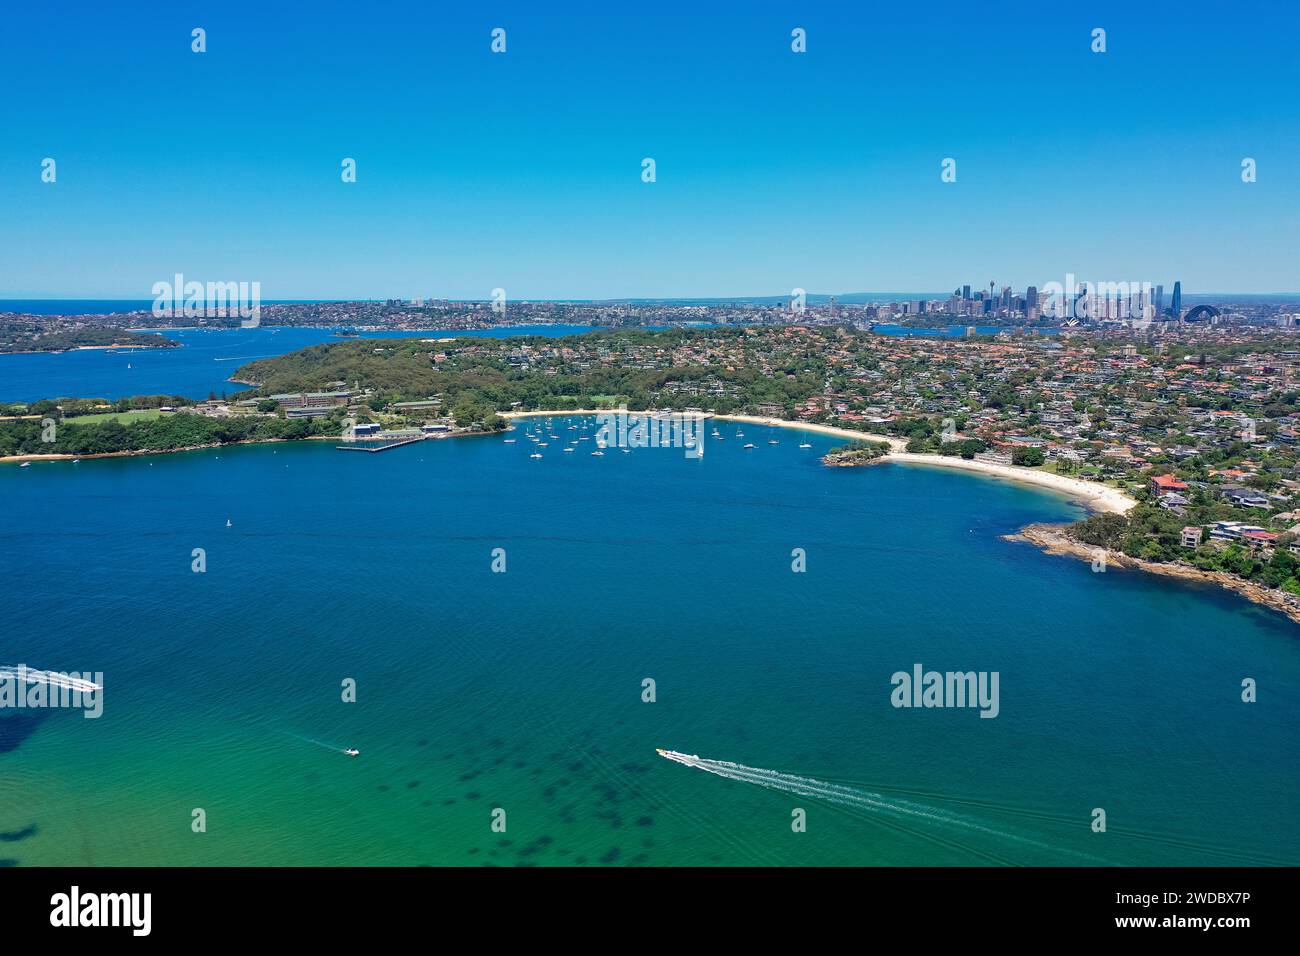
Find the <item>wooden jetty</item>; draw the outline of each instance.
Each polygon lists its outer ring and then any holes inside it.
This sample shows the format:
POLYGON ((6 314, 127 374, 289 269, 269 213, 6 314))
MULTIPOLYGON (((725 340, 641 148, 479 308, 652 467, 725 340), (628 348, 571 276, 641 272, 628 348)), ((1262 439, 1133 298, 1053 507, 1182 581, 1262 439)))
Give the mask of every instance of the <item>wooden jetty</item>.
POLYGON ((336 446, 336 450, 351 451, 357 451, 369 453, 376 453, 386 451, 413 443, 425 440, 425 436, 421 435, 396 441, 381 445, 371 446, 363 445, 360 441, 353 443, 336 446))

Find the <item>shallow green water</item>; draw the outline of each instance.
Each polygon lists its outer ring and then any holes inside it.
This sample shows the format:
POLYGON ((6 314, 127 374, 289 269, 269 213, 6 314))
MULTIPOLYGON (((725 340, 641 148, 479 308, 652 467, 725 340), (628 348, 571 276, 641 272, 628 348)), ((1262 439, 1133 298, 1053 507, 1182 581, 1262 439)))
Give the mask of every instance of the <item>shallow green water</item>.
POLYGON ((746 426, 726 425, 701 462, 669 450, 562 454, 555 440, 536 461, 524 436, 431 442, 378 455, 338 454, 326 443, 248 447, 144 458, 0 467, 1 663, 104 672, 104 716, 0 710, 0 859, 19 864, 337 864, 576 865, 1113 863, 1180 864, 1300 861, 1294 794, 1300 781, 1300 631, 1286 619, 1217 590, 1089 567, 999 539, 1029 521, 1071 519, 1080 509, 1055 495, 963 474, 900 466, 828 470, 815 461, 835 440, 746 426), (982 720, 974 709, 901 709, 890 706, 891 674, 921 662, 927 669, 999 672, 1000 715, 982 720), (817 779, 913 807, 901 812, 769 789, 658 759, 655 746, 817 779), (1259 680, 1259 704, 1240 702, 1241 678, 1259 680), (807 550, 807 573, 791 573, 791 549, 807 550), (1107 833, 1089 831, 1094 807, 1107 810, 1107 833), (191 573, 192 548, 206 549, 207 573, 191 573), (358 702, 340 701, 342 679, 357 680, 358 702), (807 833, 791 832, 792 809, 807 810, 807 833), (495 547, 507 550, 507 573, 489 570, 495 547), (191 811, 206 810, 207 833, 191 833, 191 811), (505 809, 506 833, 491 831, 493 808, 505 809), (642 702, 642 679, 656 681, 656 702, 642 702), (356 760, 329 748, 360 747, 356 760))

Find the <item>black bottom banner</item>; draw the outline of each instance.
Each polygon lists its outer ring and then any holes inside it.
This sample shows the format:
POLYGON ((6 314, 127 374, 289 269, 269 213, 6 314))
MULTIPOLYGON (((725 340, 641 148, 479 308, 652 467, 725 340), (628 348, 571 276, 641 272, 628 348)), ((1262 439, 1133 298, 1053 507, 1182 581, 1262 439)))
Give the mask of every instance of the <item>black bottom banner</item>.
POLYGON ((449 941, 477 931, 488 933, 494 945, 504 937, 530 941, 610 943, 630 932, 657 934, 667 920, 672 929, 714 934, 722 924, 742 938, 847 931, 860 938, 919 933, 918 939, 960 938, 983 941, 1093 937, 1204 938, 1230 944, 1237 934, 1284 929, 1290 918, 1283 912, 1294 889, 1294 871, 1281 869, 827 869, 770 870, 706 869, 589 870, 575 869, 14 869, 0 870, 0 914, 7 940, 41 935, 94 944, 107 939, 191 942, 286 940, 305 942, 429 934, 442 925, 449 941))

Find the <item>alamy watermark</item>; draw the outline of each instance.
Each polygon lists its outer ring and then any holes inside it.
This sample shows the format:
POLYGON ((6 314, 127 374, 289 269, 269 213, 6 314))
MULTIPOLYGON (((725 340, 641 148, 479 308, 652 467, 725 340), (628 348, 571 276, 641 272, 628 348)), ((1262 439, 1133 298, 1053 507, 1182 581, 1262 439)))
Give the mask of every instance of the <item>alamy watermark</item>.
POLYGON ((924 671, 921 663, 915 663, 911 672, 899 671, 892 674, 891 683, 894 687, 890 697, 892 705, 896 708, 978 708, 980 718, 995 718, 1000 713, 1000 697, 999 693, 1000 673, 983 671, 951 672, 924 671))
POLYGON ((55 893, 50 899, 51 910, 49 921, 51 926, 57 928, 129 928, 136 937, 149 936, 151 931, 151 893, 145 892, 96 893, 82 891, 78 885, 72 885, 67 893, 55 893))
POLYGON ((1038 306, 1043 317, 1059 319, 1125 319, 1150 320, 1157 317, 1156 286, 1150 282, 1101 282, 1079 281, 1073 273, 1067 273, 1065 283, 1053 281, 1047 283, 1038 291, 1038 306))
POLYGON ((629 449, 648 448, 682 448, 686 458, 702 458, 704 453, 704 426, 707 416, 699 412, 629 412, 624 405, 615 411, 597 413, 596 444, 602 448, 613 447, 629 449))
POLYGON ((103 672, 52 672, 28 668, 24 663, 12 667, 0 665, 0 710, 62 708, 83 710, 83 717, 89 719, 101 717, 103 709, 103 672))
POLYGON ((243 328, 251 328, 260 326, 260 281, 241 281, 211 282, 186 281, 182 274, 177 273, 171 282, 164 280, 154 283, 151 292, 154 297, 152 312, 156 318, 198 318, 203 317, 216 318, 239 317, 243 328))

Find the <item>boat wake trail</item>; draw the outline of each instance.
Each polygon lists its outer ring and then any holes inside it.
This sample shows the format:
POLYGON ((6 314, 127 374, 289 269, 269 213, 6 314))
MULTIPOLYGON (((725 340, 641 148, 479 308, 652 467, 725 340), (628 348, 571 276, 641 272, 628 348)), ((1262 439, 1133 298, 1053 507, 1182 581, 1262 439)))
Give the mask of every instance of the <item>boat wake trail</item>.
POLYGON ((335 752, 347 752, 347 748, 343 746, 324 742, 297 734, 282 731, 283 735, 302 741, 316 745, 335 752))
MULTIPOLYGON (((731 762, 661 751, 661 756, 724 778, 827 802, 855 811, 890 818, 899 823, 912 822, 925 826, 918 836, 927 836, 926 830, 939 827, 971 834, 977 833, 1001 841, 1031 847, 1057 857, 1067 855, 1102 866, 1108 862, 1092 855, 1049 844, 1027 836, 991 826, 967 816, 899 797, 768 769, 750 767, 731 762)), ((979 855, 997 858, 971 847, 961 847, 979 855)))

